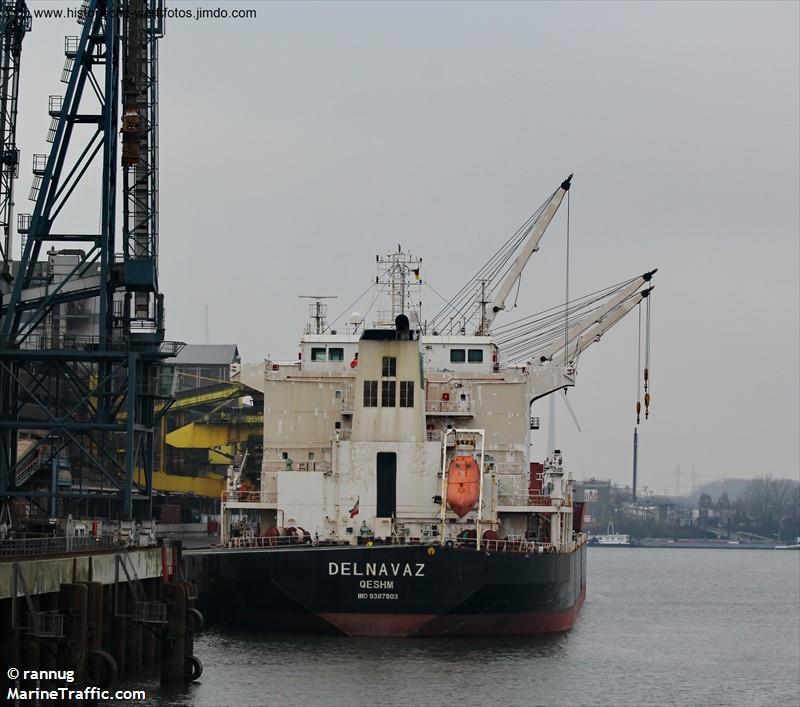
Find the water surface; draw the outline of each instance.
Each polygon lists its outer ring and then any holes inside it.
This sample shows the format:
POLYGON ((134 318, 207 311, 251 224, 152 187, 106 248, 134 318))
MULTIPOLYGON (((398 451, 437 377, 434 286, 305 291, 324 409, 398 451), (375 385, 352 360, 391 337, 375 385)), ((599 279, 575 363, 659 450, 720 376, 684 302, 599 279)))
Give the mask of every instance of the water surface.
POLYGON ((574 628, 569 633, 551 637, 475 639, 355 639, 328 637, 263 635, 244 631, 209 631, 197 640, 195 651, 206 667, 201 681, 177 692, 161 691, 155 678, 137 683, 148 690, 148 705, 250 705, 345 706, 468 705, 509 707, 513 705, 800 705, 800 552, 761 550, 590 548, 587 601, 574 628))

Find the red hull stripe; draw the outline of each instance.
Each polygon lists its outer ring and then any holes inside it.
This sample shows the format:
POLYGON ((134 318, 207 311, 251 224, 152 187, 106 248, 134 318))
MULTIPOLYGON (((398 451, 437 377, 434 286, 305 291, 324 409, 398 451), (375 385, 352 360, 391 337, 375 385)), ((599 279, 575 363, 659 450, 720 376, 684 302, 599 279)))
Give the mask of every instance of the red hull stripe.
POLYGON ((526 635, 561 632, 571 629, 584 603, 586 590, 584 585, 573 607, 553 612, 525 612, 509 614, 455 614, 439 616, 427 614, 353 613, 327 612, 318 615, 348 636, 370 636, 393 637, 457 635, 526 635))

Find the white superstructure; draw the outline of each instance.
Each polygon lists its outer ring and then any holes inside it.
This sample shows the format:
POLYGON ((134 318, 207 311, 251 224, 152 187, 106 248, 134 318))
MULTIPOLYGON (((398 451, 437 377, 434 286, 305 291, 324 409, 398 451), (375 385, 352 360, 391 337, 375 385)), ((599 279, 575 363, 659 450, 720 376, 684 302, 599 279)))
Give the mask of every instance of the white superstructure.
POLYGON ((319 311, 301 339, 297 361, 242 365, 240 379, 264 391, 264 431, 263 464, 253 490, 242 491, 235 469, 223 505, 223 542, 243 543, 236 532, 258 545, 267 528, 278 528, 305 542, 425 542, 502 541, 539 543, 540 548, 566 550, 573 544, 573 477, 564 471, 560 451, 546 461, 542 472, 534 471, 529 457, 531 428, 530 406, 533 400, 575 383, 577 356, 646 296, 650 274, 630 281, 599 305, 581 315, 553 342, 532 352, 527 362, 509 364, 490 327, 547 226, 569 185, 567 180, 542 208, 509 271, 488 298, 482 282, 475 325, 450 326, 447 334, 427 329, 417 309, 420 261, 401 249, 378 260, 376 286, 384 288, 389 307, 369 322, 356 312, 340 332, 323 325, 319 311))

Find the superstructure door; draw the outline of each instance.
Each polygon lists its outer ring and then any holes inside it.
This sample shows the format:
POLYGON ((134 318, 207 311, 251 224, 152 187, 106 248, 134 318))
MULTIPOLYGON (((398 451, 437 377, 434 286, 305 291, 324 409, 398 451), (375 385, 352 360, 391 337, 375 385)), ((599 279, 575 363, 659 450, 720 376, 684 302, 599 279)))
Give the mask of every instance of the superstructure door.
POLYGON ((377 468, 376 472, 377 476, 377 517, 384 518, 389 518, 393 517, 396 511, 396 480, 397 458, 396 453, 379 452, 377 455, 377 468))

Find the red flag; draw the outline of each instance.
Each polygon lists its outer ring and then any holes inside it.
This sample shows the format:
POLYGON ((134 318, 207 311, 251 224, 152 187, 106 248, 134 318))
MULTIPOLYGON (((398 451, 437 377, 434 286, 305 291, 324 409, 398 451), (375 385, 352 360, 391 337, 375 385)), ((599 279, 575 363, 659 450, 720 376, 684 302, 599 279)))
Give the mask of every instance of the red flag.
POLYGON ((352 518, 359 514, 359 509, 360 497, 359 495, 355 504, 352 509, 349 510, 350 518, 352 518))

